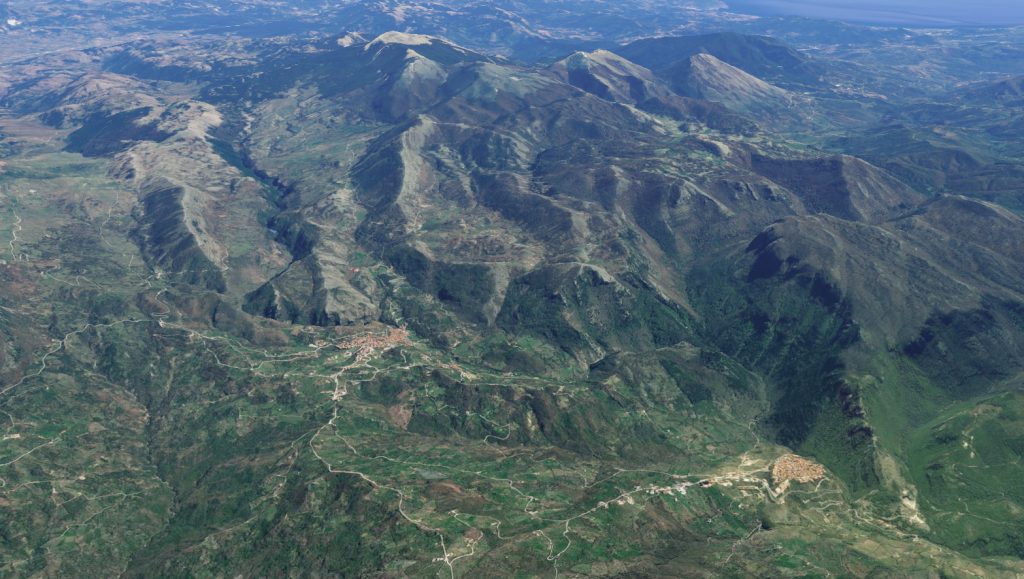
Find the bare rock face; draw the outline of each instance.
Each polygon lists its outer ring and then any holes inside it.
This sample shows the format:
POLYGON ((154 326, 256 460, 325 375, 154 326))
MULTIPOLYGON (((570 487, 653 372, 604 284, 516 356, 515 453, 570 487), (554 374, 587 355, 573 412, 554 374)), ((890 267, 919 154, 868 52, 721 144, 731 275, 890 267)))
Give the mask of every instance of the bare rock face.
POLYGON ((270 272, 287 262, 283 248, 273 243, 258 216, 269 209, 260 183, 228 164, 215 149, 209 133, 223 122, 217 108, 205 103, 188 101, 177 103, 149 115, 155 127, 166 137, 159 141, 141 141, 132 144, 115 158, 115 173, 134 186, 143 201, 140 232, 146 254, 167 273, 189 279, 202 279, 206 286, 221 292, 232 291, 246 292, 258 286, 270 272))
POLYGON ((588 53, 577 52, 550 67, 562 80, 607 99, 617 102, 641 103, 659 92, 664 96, 668 95, 656 80, 652 72, 604 49, 588 53))
POLYGON ((742 110, 751 110, 757 107, 777 106, 782 107, 795 106, 795 98, 787 92, 718 59, 710 54, 703 53, 691 57, 685 68, 678 71, 681 76, 677 80, 677 88, 682 88, 692 96, 722 103, 731 108, 742 110))
POLYGON ((565 82, 606 100, 631 105, 652 114, 668 116, 678 120, 704 123, 713 128, 728 131, 745 132, 754 130, 753 122, 718 103, 675 93, 659 80, 653 72, 607 50, 598 50, 589 53, 577 52, 551 66, 550 70, 565 82))

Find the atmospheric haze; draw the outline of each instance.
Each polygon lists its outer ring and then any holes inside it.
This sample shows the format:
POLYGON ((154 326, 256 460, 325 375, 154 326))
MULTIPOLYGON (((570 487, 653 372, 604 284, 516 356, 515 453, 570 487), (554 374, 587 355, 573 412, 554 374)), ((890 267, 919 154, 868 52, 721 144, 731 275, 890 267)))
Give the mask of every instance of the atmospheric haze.
POLYGON ((739 0, 728 4, 735 10, 767 15, 796 15, 809 17, 891 24, 918 25, 1024 25, 1024 4, 1016 0, 979 0, 967 2, 959 0, 899 0, 891 2, 858 2, 847 0, 739 0))

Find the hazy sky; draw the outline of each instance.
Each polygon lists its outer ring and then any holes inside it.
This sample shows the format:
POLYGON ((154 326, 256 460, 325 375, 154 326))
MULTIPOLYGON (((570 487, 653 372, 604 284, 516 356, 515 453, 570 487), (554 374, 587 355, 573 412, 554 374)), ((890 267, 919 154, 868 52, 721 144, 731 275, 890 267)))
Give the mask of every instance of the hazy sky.
POLYGON ((1024 24, 1024 0, 892 0, 888 1, 872 0, 861 1, 849 0, 725 0, 736 11, 746 11, 761 14, 788 14, 835 19, 908 24, 982 24, 1011 25, 1024 24))

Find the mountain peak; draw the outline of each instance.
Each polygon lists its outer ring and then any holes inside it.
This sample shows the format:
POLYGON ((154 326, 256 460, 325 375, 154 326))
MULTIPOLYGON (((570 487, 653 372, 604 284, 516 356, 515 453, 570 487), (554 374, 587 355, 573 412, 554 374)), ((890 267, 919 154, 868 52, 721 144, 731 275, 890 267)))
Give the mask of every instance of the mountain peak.
POLYGON ((649 78, 653 78, 652 73, 645 68, 630 61, 610 51, 602 49, 598 49, 591 52, 577 51, 562 61, 569 70, 588 70, 595 66, 602 67, 617 74, 649 78))
POLYGON ((654 85, 656 79, 650 71, 606 50, 597 50, 592 52, 578 51, 551 66, 551 70, 564 81, 585 91, 611 101, 634 104, 650 97, 652 92, 658 92, 654 85))
POLYGON ((785 99, 788 93, 784 90, 769 83, 708 53, 700 53, 690 57, 687 68, 686 84, 692 96, 725 103, 741 108, 746 108, 755 103, 785 99))
POLYGON ((343 48, 347 48, 357 44, 365 43, 366 41, 364 37, 357 32, 350 32, 337 39, 337 45, 343 48))
POLYGON ((438 42, 448 44, 452 44, 444 40, 436 37, 420 34, 407 33, 396 31, 390 31, 381 34, 365 45, 364 51, 384 45, 395 45, 416 46, 429 45, 438 42))
POLYGON ((751 74, 771 81, 804 82, 816 82, 822 73, 821 66, 793 48, 773 38, 729 32, 692 36, 665 37, 642 39, 617 48, 617 52, 627 58, 656 72, 671 68, 695 55, 705 53, 751 74))

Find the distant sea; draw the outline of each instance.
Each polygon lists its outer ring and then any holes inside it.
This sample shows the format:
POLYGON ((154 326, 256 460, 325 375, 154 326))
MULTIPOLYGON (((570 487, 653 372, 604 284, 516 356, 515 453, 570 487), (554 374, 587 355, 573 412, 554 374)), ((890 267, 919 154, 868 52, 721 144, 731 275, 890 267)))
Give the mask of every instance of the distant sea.
POLYGON ((886 2, 876 1, 832 0, 724 0, 733 11, 765 16, 774 15, 790 15, 870 23, 915 26, 1024 25, 1024 0, 893 0, 886 2))

